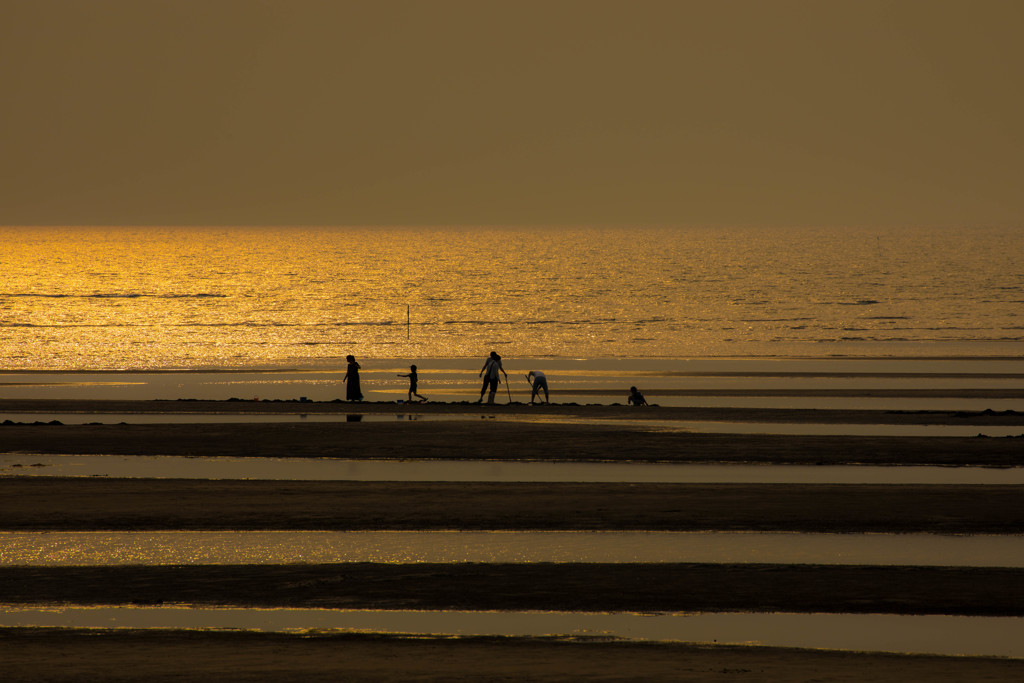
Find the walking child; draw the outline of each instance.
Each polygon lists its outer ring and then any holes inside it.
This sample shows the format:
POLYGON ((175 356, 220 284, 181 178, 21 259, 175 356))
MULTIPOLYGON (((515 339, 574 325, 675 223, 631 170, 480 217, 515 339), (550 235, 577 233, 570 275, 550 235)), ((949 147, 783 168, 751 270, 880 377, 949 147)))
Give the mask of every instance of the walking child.
POLYGON ((429 399, 417 393, 418 376, 416 365, 411 365, 409 374, 399 374, 398 377, 409 377, 410 383, 408 394, 408 401, 409 403, 413 402, 413 396, 415 396, 421 400, 418 402, 425 402, 429 399))

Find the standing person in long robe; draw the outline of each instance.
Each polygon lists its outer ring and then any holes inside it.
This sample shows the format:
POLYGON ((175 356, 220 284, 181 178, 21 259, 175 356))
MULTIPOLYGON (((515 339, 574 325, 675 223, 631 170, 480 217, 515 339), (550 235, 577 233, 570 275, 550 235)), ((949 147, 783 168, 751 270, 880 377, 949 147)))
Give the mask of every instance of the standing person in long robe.
POLYGON ((353 355, 348 355, 346 359, 348 363, 347 371, 342 381, 347 382, 346 400, 359 402, 363 400, 363 396, 361 392, 359 374, 360 365, 356 361, 353 355))

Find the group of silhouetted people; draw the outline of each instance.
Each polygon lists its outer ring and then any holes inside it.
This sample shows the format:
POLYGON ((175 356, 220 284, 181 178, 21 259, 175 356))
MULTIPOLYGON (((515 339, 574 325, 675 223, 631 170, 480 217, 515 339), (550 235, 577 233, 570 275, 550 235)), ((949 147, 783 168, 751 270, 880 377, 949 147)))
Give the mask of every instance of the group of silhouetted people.
MULTIPOLYGON (((502 365, 501 356, 492 350, 477 376, 484 378, 477 403, 483 403, 485 394, 487 394, 487 404, 493 404, 500 380, 500 375, 504 375, 507 388, 508 376, 502 365)), ((347 355, 347 370, 343 380, 346 384, 346 400, 358 402, 363 400, 359 375, 360 366, 353 355, 347 355)), ((542 391, 544 396, 544 403, 549 403, 549 390, 547 378, 544 372, 537 370, 532 370, 527 373, 526 378, 531 387, 530 403, 534 404, 542 391)), ((409 373, 397 375, 409 379, 408 402, 412 403, 415 396, 421 403, 429 400, 418 393, 418 374, 416 365, 411 365, 409 373)), ((648 405, 647 401, 635 386, 630 386, 627 404, 637 406, 648 405)))

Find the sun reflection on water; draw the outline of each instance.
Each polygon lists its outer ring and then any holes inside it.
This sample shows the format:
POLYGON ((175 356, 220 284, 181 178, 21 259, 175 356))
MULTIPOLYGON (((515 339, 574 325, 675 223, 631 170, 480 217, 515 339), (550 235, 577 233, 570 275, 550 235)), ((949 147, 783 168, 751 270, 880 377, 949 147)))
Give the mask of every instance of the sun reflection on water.
POLYGON ((864 235, 818 231, 765 231, 633 228, 548 229, 370 228, 101 228, 2 228, 4 280, 0 293, 1 349, 9 369, 277 367, 298 364, 340 364, 347 353, 369 358, 476 358, 492 349, 520 357, 665 357, 826 354, 868 343, 869 355, 935 347, 958 354, 975 343, 986 343, 984 354, 1021 339, 1015 294, 1023 284, 1012 257, 1024 248, 1024 232, 1012 231, 964 239, 959 231, 909 231, 887 236, 887 250, 862 258, 864 235))

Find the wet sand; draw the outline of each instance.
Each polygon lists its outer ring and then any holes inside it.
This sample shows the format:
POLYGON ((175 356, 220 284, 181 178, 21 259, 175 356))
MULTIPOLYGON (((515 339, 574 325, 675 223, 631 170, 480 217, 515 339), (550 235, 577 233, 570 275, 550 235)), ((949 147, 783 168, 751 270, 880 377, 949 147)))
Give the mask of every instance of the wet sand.
POLYGON ((304 482, 49 478, 0 478, 0 524, 4 530, 314 530, 417 530, 444 529, 483 530, 728 530, 854 532, 1024 533, 1024 485, 835 485, 532 483, 360 482, 333 481, 304 482))
POLYGON ((644 428, 641 420, 627 425, 608 425, 520 422, 473 418, 462 421, 423 421, 311 423, 101 424, 68 425, 0 424, 0 452, 79 454, 267 457, 323 457, 353 459, 408 459, 412 458, 516 460, 674 462, 738 462, 792 464, 857 464, 962 465, 1003 467, 1024 466, 1024 437, 924 437, 692 433, 644 428))
POLYGON ((936 614, 979 616, 1024 616, 1024 570, 1005 568, 673 563, 651 564, 534 563, 528 564, 473 563, 431 564, 348 563, 279 565, 192 565, 88 567, 0 567, 0 603, 115 604, 151 605, 176 604, 269 608, 284 607, 409 610, 524 610, 606 612, 719 612, 723 611, 936 614))
MULTIPOLYGON (((271 413, 314 414, 402 414, 487 416, 492 415, 521 415, 535 417, 584 417, 589 419, 719 421, 861 424, 927 424, 1024 426, 1024 411, 873 410, 855 409, 802 409, 772 408, 635 406, 566 403, 536 404, 498 400, 494 406, 472 402, 432 402, 422 403, 368 402, 352 403, 340 401, 254 400, 136 400, 0 399, 0 413, 63 413, 74 412, 97 413, 169 413, 264 414, 271 413)), ((727 391, 724 396, 848 396, 969 397, 1012 399, 1024 396, 1024 390, 910 390, 895 392, 880 390, 847 391, 835 390, 813 391, 799 390, 780 393, 746 390, 727 391)), ((709 393, 698 390, 665 390, 664 395, 719 395, 716 389, 709 393)))
MULTIPOLYGON (((777 529, 817 531, 936 531, 1022 533, 1024 486, 514 484, 31 479, 0 478, 0 529, 525 529, 777 529)), ((804 609, 909 613, 1024 614, 1024 574, 1017 570, 746 565, 470 565, 247 566, 243 567, 5 568, 0 572, 0 602, 216 602, 336 605, 567 609, 804 609)), ((468 421, 375 423, 95 425, 0 425, 0 452, 152 455, 378 458, 531 459, 614 461, 922 464, 1024 466, 1024 441, 1012 438, 774 436, 667 432, 643 428, 643 419, 679 419, 937 424, 1024 424, 1019 413, 982 413, 659 408, 643 409, 609 406, 480 406, 427 404, 415 410, 472 414, 468 421), (637 420, 634 424, 601 426, 487 420, 500 411, 637 420)), ((755 680, 1020 680, 1024 667, 1022 660, 897 656, 773 649, 507 639, 430 639, 213 633, 60 631, 9 628, 0 633, 9 680, 169 679, 176 676, 242 680, 280 677, 365 680, 483 680, 503 677, 548 680, 734 680, 741 674, 755 680)), ((2 412, 268 412, 409 413, 408 405, 277 402, 99 401, 0 401, 2 412)))
POLYGON ((297 635, 250 633, 204 633, 173 631, 59 631, 43 629, 0 629, 0 647, 3 651, 6 681, 177 680, 433 681, 531 680, 536 681, 690 681, 696 683, 745 680, 773 683, 816 680, 843 681, 1017 681, 1024 677, 1024 661, 992 658, 912 656, 786 649, 549 639, 503 638, 400 638, 365 635, 297 635))

